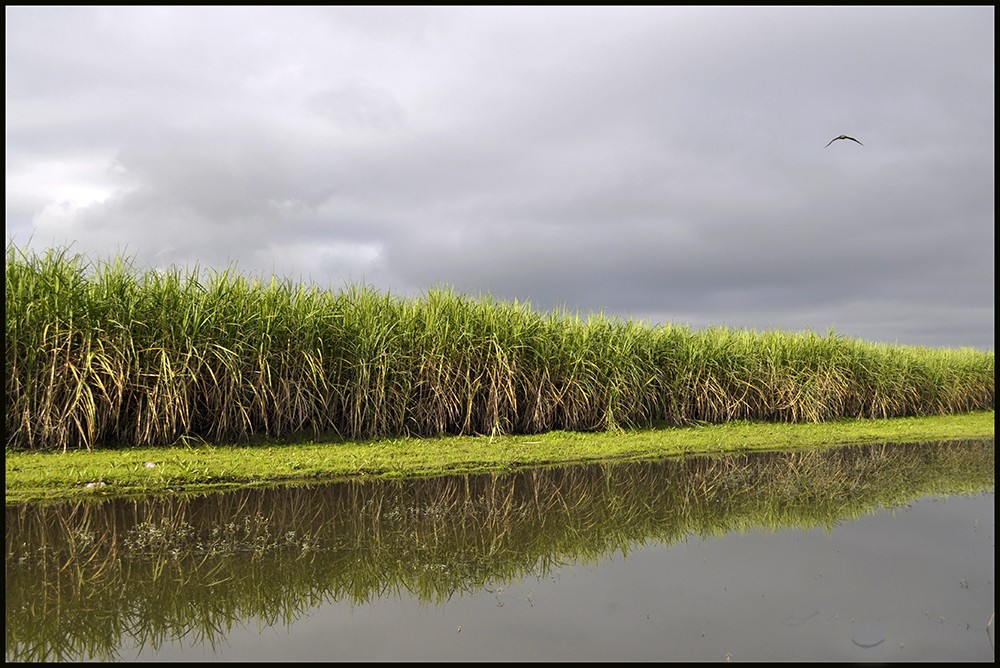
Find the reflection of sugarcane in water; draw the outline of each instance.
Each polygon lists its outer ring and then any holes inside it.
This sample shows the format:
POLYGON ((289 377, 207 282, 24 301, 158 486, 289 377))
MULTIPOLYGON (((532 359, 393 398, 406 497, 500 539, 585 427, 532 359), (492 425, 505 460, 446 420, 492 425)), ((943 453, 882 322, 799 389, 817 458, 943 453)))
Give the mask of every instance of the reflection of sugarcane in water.
MULTIPOLYGON (((994 448, 992 440, 838 447, 805 452, 778 451, 646 461, 621 461, 399 481, 358 481, 281 489, 250 489, 214 495, 182 494, 136 499, 81 499, 73 504, 31 505, 7 508, 8 554, 7 592, 13 601, 46 601, 47 608, 21 606, 7 615, 10 637, 26 640, 18 657, 76 658, 72 646, 53 648, 53 638, 100 644, 98 652, 112 657, 123 636, 134 634, 156 643, 178 629, 218 640, 231 617, 252 614, 293 621, 309 614, 320 601, 347 601, 358 604, 402 592, 433 604, 481 592, 498 607, 533 605, 533 592, 511 587, 527 573, 537 580, 555 578, 563 567, 632 552, 637 545, 682 543, 694 536, 720 536, 735 530, 834 527, 845 519, 861 517, 876 508, 902 506, 932 489, 943 494, 975 494, 994 488, 994 448), (147 607, 140 627, 130 626, 137 600, 147 607), (94 624, 95 605, 106 611, 105 622, 115 630, 94 624)), ((851 633, 856 645, 873 645, 886 639, 879 629, 860 624, 851 633)), ((821 616, 808 608, 784 622, 792 628, 821 616)))

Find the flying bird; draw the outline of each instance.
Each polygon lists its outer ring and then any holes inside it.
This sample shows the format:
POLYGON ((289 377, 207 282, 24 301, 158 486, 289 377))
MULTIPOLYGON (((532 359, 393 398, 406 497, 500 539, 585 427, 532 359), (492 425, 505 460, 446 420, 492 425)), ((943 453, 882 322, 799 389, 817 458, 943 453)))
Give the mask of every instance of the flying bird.
POLYGON ((858 143, 863 146, 861 142, 851 137, 845 135, 841 135, 836 137, 829 142, 826 146, 827 147, 835 141, 840 140, 850 140, 858 143))

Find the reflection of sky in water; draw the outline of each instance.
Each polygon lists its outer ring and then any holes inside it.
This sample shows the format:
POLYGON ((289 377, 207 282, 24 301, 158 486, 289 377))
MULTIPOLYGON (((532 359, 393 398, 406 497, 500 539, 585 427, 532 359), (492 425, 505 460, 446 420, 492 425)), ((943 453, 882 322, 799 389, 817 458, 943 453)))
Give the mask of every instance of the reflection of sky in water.
MULTIPOLYGON (((908 661, 917 660, 992 661, 994 656, 986 626, 994 610, 994 497, 992 493, 969 497, 925 498, 906 507, 842 523, 833 529, 757 531, 666 546, 650 545, 596 564, 567 566, 542 579, 530 577, 436 605, 395 598, 353 608, 347 603, 323 604, 290 626, 259 629, 255 620, 233 630, 219 650, 167 648, 156 654, 142 653, 138 659, 254 661, 447 660, 583 660, 606 661, 671 660, 722 661, 783 660, 908 661)), ((136 657, 136 650, 122 649, 122 658, 136 657)))

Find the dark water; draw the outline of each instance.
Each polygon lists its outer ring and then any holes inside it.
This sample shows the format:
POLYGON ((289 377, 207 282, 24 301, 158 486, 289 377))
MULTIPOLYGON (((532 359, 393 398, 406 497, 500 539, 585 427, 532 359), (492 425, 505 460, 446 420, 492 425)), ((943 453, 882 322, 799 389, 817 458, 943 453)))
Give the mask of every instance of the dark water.
POLYGON ((994 443, 987 441, 868 446, 580 466, 391 483, 357 483, 203 496, 7 508, 6 660, 311 661, 355 660, 574 661, 994 661, 994 443))

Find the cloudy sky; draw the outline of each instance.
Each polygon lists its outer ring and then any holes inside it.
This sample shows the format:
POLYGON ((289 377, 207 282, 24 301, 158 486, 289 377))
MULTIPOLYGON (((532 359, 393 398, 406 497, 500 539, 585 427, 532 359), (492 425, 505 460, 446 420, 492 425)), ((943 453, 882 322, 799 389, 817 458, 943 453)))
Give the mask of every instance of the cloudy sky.
POLYGON ((126 254, 140 267, 201 266, 292 278, 334 288, 362 282, 404 297, 435 287, 528 301, 539 310, 559 308, 658 322, 823 332, 907 345, 994 347, 995 7, 776 8, 688 7, 374 7, 15 7, 6 9, 6 227, 8 243, 40 249, 65 245, 96 260, 126 254))

